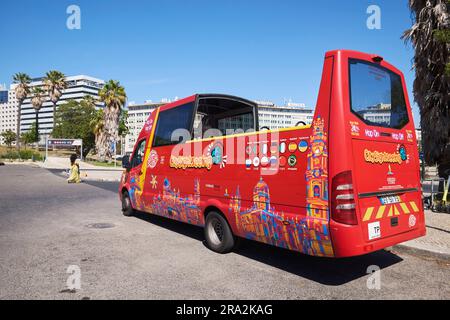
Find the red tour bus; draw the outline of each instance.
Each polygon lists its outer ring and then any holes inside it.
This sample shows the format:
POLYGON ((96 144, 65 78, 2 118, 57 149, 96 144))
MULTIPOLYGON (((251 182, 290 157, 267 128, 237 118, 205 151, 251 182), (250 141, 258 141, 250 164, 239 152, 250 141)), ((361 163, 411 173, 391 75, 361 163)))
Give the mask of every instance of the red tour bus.
POLYGON ((258 110, 254 102, 232 96, 215 94, 198 94, 161 107, 153 111, 142 129, 130 158, 124 160, 124 170, 119 191, 123 212, 127 217, 137 210, 204 227, 207 244, 214 252, 225 253, 231 251, 239 238, 246 238, 314 256, 331 257, 345 257, 365 254, 425 235, 425 226, 420 184, 418 150, 412 113, 402 73, 379 56, 344 50, 326 52, 318 100, 312 125, 282 129, 258 128, 258 110))

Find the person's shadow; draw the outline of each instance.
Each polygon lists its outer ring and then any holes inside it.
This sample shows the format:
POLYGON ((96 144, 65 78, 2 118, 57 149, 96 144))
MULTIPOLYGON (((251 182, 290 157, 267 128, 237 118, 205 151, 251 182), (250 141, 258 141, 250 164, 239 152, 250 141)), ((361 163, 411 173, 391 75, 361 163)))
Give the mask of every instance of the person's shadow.
MULTIPOLYGON (((303 277, 321 284, 337 286, 341 285, 367 275, 369 266, 376 266, 383 269, 403 261, 399 256, 384 250, 378 251, 367 255, 341 259, 314 257, 264 244, 253 241, 242 239, 240 244, 234 252, 242 256, 258 261, 287 272, 303 277)), ((206 246, 204 239, 202 228, 158 216, 142 212, 136 212, 135 217, 166 229, 200 241, 206 246)))

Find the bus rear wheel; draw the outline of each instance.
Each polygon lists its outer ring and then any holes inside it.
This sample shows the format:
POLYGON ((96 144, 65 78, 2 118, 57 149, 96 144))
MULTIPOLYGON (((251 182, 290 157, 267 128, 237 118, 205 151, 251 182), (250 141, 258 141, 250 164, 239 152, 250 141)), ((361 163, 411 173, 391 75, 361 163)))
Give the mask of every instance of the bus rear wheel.
POLYGON ((127 191, 125 191, 122 196, 122 211, 124 216, 129 216, 127 217, 134 215, 135 211, 132 206, 131 201, 129 195, 127 191))
POLYGON ((207 215, 204 229, 205 237, 208 247, 215 252, 224 254, 232 251, 236 244, 234 236, 230 227, 228 223, 224 217, 218 213, 213 211, 207 215))

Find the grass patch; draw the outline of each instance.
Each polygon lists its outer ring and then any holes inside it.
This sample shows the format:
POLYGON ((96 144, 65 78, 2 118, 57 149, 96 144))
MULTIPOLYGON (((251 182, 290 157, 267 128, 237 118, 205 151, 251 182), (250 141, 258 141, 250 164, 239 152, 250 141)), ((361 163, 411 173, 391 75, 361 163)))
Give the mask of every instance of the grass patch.
MULTIPOLYGON (((103 162, 95 160, 86 159, 86 161, 85 162, 96 166, 105 167, 114 167, 114 161, 110 163, 106 162, 103 162)), ((116 167, 121 167, 122 165, 121 161, 116 161, 116 167)))

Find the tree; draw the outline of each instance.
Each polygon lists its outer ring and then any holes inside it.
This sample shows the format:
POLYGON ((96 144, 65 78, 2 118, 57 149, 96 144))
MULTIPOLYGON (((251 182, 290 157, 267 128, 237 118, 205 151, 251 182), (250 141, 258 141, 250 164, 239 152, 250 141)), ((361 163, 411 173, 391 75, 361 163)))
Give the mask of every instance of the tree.
POLYGON ((66 78, 64 74, 58 71, 53 70, 46 73, 44 80, 44 84, 49 97, 53 104, 53 115, 55 120, 56 107, 57 103, 62 95, 62 91, 67 88, 66 78))
POLYGON ((82 103, 84 103, 86 105, 91 106, 95 108, 96 107, 96 103, 97 101, 94 97, 90 95, 85 95, 87 96, 84 96, 81 102, 82 103))
POLYGON ((60 105, 56 112, 55 125, 52 134, 53 138, 82 139, 83 141, 83 154, 86 156, 95 145, 95 136, 93 132, 92 122, 95 117, 97 112, 93 106, 82 101, 78 102, 74 100, 67 101, 67 103, 60 105))
POLYGON ((36 124, 34 123, 33 123, 30 130, 26 132, 22 133, 21 138, 21 143, 22 141, 25 145, 25 149, 27 145, 28 145, 39 141, 36 128, 36 124))
POLYGON ((103 117, 104 117, 102 108, 101 110, 97 110, 95 115, 90 124, 92 129, 95 136, 95 143, 96 147, 104 143, 105 136, 106 136, 104 132, 104 122, 103 117))
MULTIPOLYGON (((13 83, 17 85, 14 90, 16 98, 18 102, 17 122, 16 125, 16 137, 20 137, 20 126, 21 108, 24 101, 27 97, 30 92, 30 88, 31 78, 27 74, 23 73, 16 73, 13 77, 13 83)), ((16 141, 16 148, 20 151, 20 141, 16 141)))
POLYGON ((414 64, 416 75, 413 88, 415 101, 419 104, 421 119, 421 124, 425 161, 429 164, 438 164, 439 175, 444 178, 448 177, 450 165, 450 116, 449 112, 450 98, 450 62, 449 53, 450 45, 449 41, 450 17, 450 0, 409 0, 410 7, 415 19, 412 28, 404 32, 403 39, 410 41, 415 49, 414 64))
POLYGON ((119 120, 119 127, 118 131, 119 136, 123 137, 129 133, 129 129, 127 125, 128 115, 128 111, 124 110, 122 110, 119 120))
POLYGON ((40 109, 41 109, 44 102, 45 101, 44 96, 44 92, 42 88, 40 87, 34 87, 32 91, 33 98, 32 96, 31 101, 33 107, 35 110, 35 138, 38 142, 39 140, 39 117, 38 117, 40 109))
POLYGON ((112 158, 111 143, 117 143, 119 136, 119 120, 123 106, 124 106, 127 98, 124 87, 120 85, 119 81, 109 80, 99 92, 100 100, 105 104, 103 116, 104 127, 103 131, 104 137, 98 141, 97 150, 100 160, 104 161, 107 156, 110 160, 112 158))
POLYGON ((3 136, 4 142, 6 144, 10 149, 13 142, 16 141, 16 132, 15 134, 12 130, 8 130, 6 131, 1 133, 2 138, 3 136))

